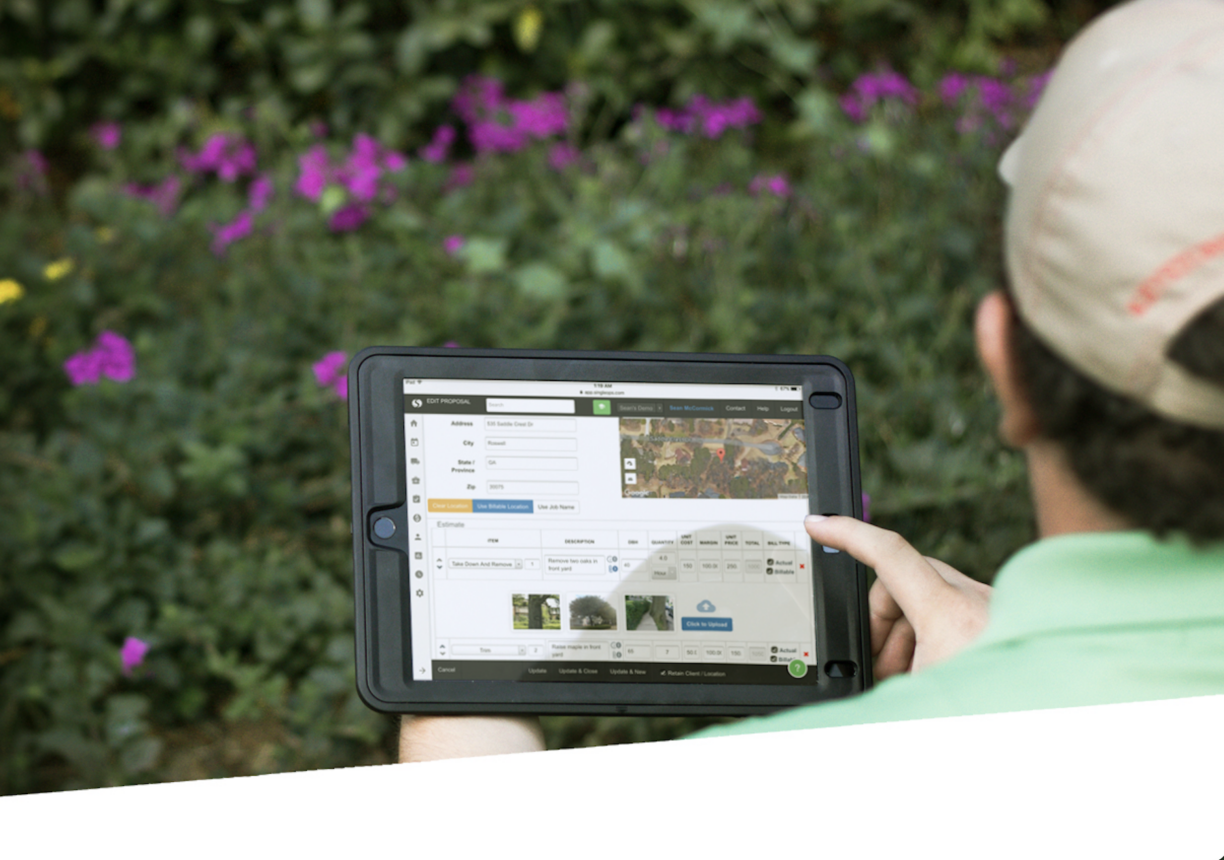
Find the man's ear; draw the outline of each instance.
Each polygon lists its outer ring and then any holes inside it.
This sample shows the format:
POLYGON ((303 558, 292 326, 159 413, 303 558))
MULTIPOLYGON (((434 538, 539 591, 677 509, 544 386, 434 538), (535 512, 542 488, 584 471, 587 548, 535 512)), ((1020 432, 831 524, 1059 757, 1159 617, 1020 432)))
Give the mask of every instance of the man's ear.
POLYGON ((983 299, 977 309, 975 331, 978 352, 1000 402, 1002 412, 999 427, 1000 435, 1005 444, 1022 449, 1040 435, 1040 425, 1031 407, 1027 390, 1020 379, 1013 347, 1013 330, 1015 311, 1010 299, 1001 291, 994 291, 983 299))

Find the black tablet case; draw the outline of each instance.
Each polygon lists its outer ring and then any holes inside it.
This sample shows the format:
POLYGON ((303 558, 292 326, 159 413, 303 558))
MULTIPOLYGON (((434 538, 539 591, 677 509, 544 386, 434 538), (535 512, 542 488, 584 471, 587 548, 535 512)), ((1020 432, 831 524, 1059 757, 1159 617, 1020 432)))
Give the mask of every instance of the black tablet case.
POLYGON ((831 554, 812 547, 814 597, 817 617, 815 681, 799 685, 659 684, 432 680, 414 683, 410 670, 411 629, 408 608, 411 585, 406 544, 406 474, 403 384, 405 378, 454 378, 589 381, 803 384, 811 512, 862 517, 854 381, 846 365, 832 357, 375 347, 361 351, 349 364, 349 412, 352 462, 356 672, 359 695, 370 708, 387 713, 505 713, 637 715, 748 715, 856 694, 872 686, 865 569, 844 553, 831 554), (399 528, 385 540, 374 534, 373 522, 389 517, 399 528))

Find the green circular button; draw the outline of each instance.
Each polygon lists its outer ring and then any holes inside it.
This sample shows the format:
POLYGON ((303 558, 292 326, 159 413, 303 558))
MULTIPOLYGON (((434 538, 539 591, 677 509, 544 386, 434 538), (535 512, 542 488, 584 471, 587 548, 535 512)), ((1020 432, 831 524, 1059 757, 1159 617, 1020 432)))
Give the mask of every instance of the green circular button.
POLYGON ((803 660, 799 659, 794 659, 788 663, 788 670, 791 675, 796 678, 803 678, 807 673, 807 666, 803 660))

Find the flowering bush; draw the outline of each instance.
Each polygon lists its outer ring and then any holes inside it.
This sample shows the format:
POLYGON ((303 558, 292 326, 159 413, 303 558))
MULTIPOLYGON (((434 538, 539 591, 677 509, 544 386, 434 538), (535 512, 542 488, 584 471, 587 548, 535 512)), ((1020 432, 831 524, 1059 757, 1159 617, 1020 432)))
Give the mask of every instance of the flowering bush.
MULTIPOLYGON (((36 153, 17 152, 0 178, 0 361, 10 370, 0 407, 0 726, 4 792, 385 761, 395 726, 359 703, 353 685, 348 439, 344 408, 347 356, 370 344, 834 354, 849 363, 858 381, 863 471, 875 521, 918 538, 923 550, 984 577, 1027 536, 1020 462, 994 440, 995 416, 974 357, 969 319, 976 299, 996 284, 1001 193, 993 165, 1042 81, 1031 76, 932 75, 926 87, 875 67, 822 109, 810 104, 797 126, 754 98, 695 91, 669 104, 628 104, 604 136, 591 136, 607 107, 586 97, 587 84, 521 91, 488 76, 466 77, 412 144, 367 132, 337 134, 256 111, 241 123, 184 107, 171 118, 94 130, 94 165, 58 199, 45 182, 59 167, 36 153), (199 765, 202 728, 266 737, 267 754, 199 765)), ((668 737, 693 727, 693 721, 548 719, 545 726, 554 745, 668 737)))

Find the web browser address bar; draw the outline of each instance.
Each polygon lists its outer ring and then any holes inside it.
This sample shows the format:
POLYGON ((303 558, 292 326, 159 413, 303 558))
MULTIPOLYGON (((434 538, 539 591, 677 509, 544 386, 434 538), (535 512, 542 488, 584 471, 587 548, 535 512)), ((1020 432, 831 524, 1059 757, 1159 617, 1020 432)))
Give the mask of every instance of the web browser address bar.
POLYGON ((575 402, 571 399, 517 398, 486 398, 486 404, 488 413, 535 413, 558 414, 575 414, 575 402))

